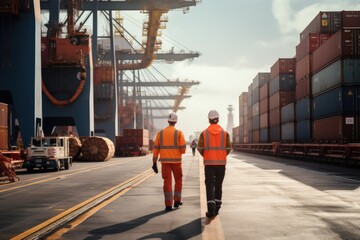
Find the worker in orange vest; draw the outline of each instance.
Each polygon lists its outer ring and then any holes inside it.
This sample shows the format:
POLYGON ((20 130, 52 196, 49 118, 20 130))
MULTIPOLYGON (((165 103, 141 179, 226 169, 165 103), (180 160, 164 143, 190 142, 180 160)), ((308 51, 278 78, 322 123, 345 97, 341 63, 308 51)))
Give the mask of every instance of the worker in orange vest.
POLYGON ((175 113, 170 113, 168 117, 168 122, 169 126, 158 132, 154 142, 153 159, 153 169, 157 174, 158 170, 157 165, 158 156, 160 155, 159 161, 161 162, 162 167, 161 169, 162 173, 162 177, 164 180, 163 190, 164 192, 166 211, 171 211, 173 205, 175 209, 182 205, 181 199, 182 185, 182 155, 186 150, 186 142, 183 133, 175 128, 178 118, 175 113), (174 194, 172 188, 172 178, 174 175, 175 183, 174 194))
POLYGON ((198 149, 199 153, 203 156, 203 161, 205 168, 205 179, 207 202, 207 209, 206 216, 210 218, 214 217, 218 214, 221 207, 222 201, 222 186, 223 180, 225 176, 225 169, 227 157, 231 150, 231 144, 229 134, 218 124, 219 120, 219 113, 215 110, 211 110, 208 115, 210 126, 200 134, 198 145, 198 149))

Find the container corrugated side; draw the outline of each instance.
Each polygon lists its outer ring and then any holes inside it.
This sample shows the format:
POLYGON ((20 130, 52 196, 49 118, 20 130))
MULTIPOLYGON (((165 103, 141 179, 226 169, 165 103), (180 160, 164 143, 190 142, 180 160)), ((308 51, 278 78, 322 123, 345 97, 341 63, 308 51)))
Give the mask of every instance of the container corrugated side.
POLYGON ((8 127, 6 126, 0 126, 0 150, 8 150, 9 148, 9 134, 8 127))
POLYGON ((273 126, 269 128, 269 140, 270 142, 279 141, 281 140, 281 128, 278 124, 278 126, 273 126))
POLYGON ((337 115, 328 118, 324 118, 313 121, 313 139, 315 140, 328 141, 332 142, 333 141, 356 142, 360 141, 360 125, 359 127, 360 121, 360 116, 351 116, 337 115), (331 129, 331 131, 328 130, 331 129))
POLYGON ((307 76, 302 78, 296 81, 296 85, 295 98, 297 100, 299 100, 305 97, 309 97, 311 94, 311 79, 312 79, 309 75, 307 76))
POLYGON ((334 61, 342 57, 360 57, 360 29, 343 29, 335 34, 321 46, 316 50, 313 53, 312 68, 311 68, 314 74, 334 61))
POLYGON ((270 110, 269 115, 269 126, 272 127, 270 126, 280 125, 281 121, 281 115, 280 108, 277 108, 270 110))
POLYGON ((239 129, 239 143, 245 143, 244 136, 244 126, 241 126, 240 124, 239 129))
POLYGON ((297 101, 295 105, 295 111, 296 121, 308 120, 311 119, 311 112, 310 114, 311 104, 310 97, 307 97, 297 101))
POLYGON ((260 96, 259 97, 260 93, 259 91, 260 91, 259 87, 257 87, 252 90, 253 91, 252 94, 252 102, 253 106, 254 104, 259 102, 260 96))
POLYGON ((248 99, 247 102, 248 107, 251 106, 252 106, 252 83, 248 86, 248 90, 247 99, 248 99))
POLYGON ((252 119, 252 129, 254 130, 258 130, 260 127, 260 117, 258 114, 256 117, 255 115, 252 119))
POLYGON ((264 99, 264 98, 268 98, 269 96, 269 82, 268 82, 264 84, 260 87, 260 101, 264 99))
POLYGON ((253 143, 253 137, 252 130, 248 130, 247 139, 247 143, 253 143))
POLYGON ((293 102, 286 105, 281 108, 281 123, 293 122, 295 119, 295 106, 294 102, 293 102))
POLYGON ((260 132, 258 128, 257 130, 253 130, 252 134, 253 132, 252 143, 259 143, 260 141, 260 132))
POLYGON ((245 119, 247 122, 247 118, 248 108, 247 103, 248 99, 247 92, 243 92, 239 97, 239 125, 243 125, 245 119))
POLYGON ((257 102, 253 104, 252 109, 252 116, 254 117, 259 115, 259 102, 257 102))
POLYGON ((352 115, 360 113, 360 86, 341 86, 331 90, 323 93, 313 98, 312 106, 312 110, 313 118, 316 119, 326 117, 333 115, 341 115, 348 114, 352 115))
POLYGON ((252 106, 248 106, 247 114, 247 118, 248 120, 252 118, 253 116, 253 111, 252 106))
POLYGON ((325 11, 323 12, 319 12, 315 17, 306 27, 300 34, 300 40, 304 39, 307 36, 311 33, 334 33, 341 29, 342 25, 342 13, 338 11, 334 12, 325 11))
POLYGON ((284 73, 291 73, 295 74, 296 66, 296 58, 279 58, 271 67, 270 76, 271 80, 275 78, 278 75, 284 73))
POLYGON ((312 72, 311 67, 312 55, 306 55, 306 56, 296 63, 296 75, 295 73, 296 80, 298 80, 309 75, 311 75, 312 72))
POLYGON ((323 69, 317 73, 312 77, 312 95, 316 95, 329 89, 341 84, 346 85, 360 85, 360 59, 351 59, 347 58, 345 59, 340 59, 323 69))
POLYGON ((269 98, 265 98, 261 100, 260 103, 259 108, 259 112, 260 114, 267 113, 269 110, 269 98))
POLYGON ((8 119, 9 115, 8 104, 2 103, 0 103, 0 126, 7 127, 8 127, 8 119))
POLYGON ((260 115, 260 129, 263 128, 268 128, 269 126, 269 114, 270 113, 266 112, 260 115))
POLYGON ((294 122, 289 122, 281 125, 281 139, 282 141, 291 142, 295 142, 295 126, 294 122))
POLYGON ((269 88, 269 94, 270 96, 279 91, 295 91, 296 86, 295 75, 296 74, 289 74, 283 73, 285 74, 280 74, 270 81, 269 88))
POLYGON ((268 143, 269 141, 269 129, 267 128, 261 128, 260 131, 260 143, 268 143))
POLYGON ((295 91, 281 91, 273 94, 269 99, 269 109, 280 108, 294 101, 295 93, 295 91))
POLYGON ((254 89, 258 87, 260 88, 263 84, 269 81, 270 81, 270 73, 268 72, 259 72, 255 77, 253 80, 253 87, 252 85, 253 89, 254 89))
POLYGON ((238 125, 236 128, 235 126, 232 130, 232 142, 235 143, 240 143, 240 128, 238 125))
POLYGON ((311 140, 311 120, 302 120, 296 122, 296 139, 298 143, 310 142, 311 140))
POLYGON ((342 11, 342 23, 344 28, 359 28, 360 26, 360 11, 342 11))
MULTIPOLYGON (((314 51, 333 35, 331 34, 311 33, 302 40, 300 42, 296 47, 296 60, 299 61, 307 55, 311 54, 314 51)), ((296 67, 296 71, 298 70, 296 67)))

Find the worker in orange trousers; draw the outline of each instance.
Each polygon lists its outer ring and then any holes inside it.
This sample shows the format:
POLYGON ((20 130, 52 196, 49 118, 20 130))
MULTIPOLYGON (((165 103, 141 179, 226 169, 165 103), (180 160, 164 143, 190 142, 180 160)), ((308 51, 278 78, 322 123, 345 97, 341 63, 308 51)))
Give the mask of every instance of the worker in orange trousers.
POLYGON ((186 142, 183 133, 175 128, 178 118, 175 113, 171 113, 168 117, 168 122, 169 126, 158 132, 155 139, 154 143, 153 156, 153 165, 152 167, 155 172, 158 173, 157 162, 159 157, 161 164, 162 177, 164 181, 163 188, 165 202, 165 211, 171 211, 173 205, 176 209, 182 204, 181 200, 182 186, 182 155, 186 150, 186 142), (174 193, 172 190, 172 180, 173 176, 175 180, 175 184, 174 193))
POLYGON ((231 150, 231 144, 229 134, 218 124, 219 120, 219 113, 215 110, 211 110, 208 114, 208 118, 210 125, 207 129, 203 131, 200 135, 198 143, 198 149, 199 153, 203 156, 203 160, 205 171, 205 179, 207 202, 207 209, 206 216, 210 218, 214 217, 219 214, 220 209, 222 204, 222 185, 225 175, 225 168, 227 160, 227 156, 231 150))

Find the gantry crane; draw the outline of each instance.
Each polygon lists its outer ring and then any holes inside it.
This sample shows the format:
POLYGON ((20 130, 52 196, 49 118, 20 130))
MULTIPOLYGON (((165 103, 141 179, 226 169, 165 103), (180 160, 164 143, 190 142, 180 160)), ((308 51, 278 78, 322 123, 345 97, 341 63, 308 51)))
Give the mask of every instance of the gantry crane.
MULTIPOLYGON (((99 75, 104 75, 108 76, 106 80, 101 79, 99 89, 104 89, 111 94, 107 96, 102 95, 105 91, 95 90, 94 96, 89 97, 87 103, 92 102, 92 97, 96 98, 94 102, 96 113, 93 106, 91 112, 81 115, 85 119, 93 119, 94 130, 89 126, 91 132, 93 132, 108 136, 110 139, 114 139, 115 135, 119 134, 118 127, 118 101, 120 101, 117 90, 118 89, 118 82, 117 78, 122 75, 117 71, 134 70, 148 67, 155 58, 154 54, 160 43, 157 38, 157 29, 161 27, 163 23, 168 20, 161 16, 171 9, 180 8, 187 8, 191 6, 195 6, 199 1, 180 0, 151 0, 145 1, 141 0, 125 1, 119 1, 83 0, 79 6, 80 16, 74 22, 79 26, 75 29, 79 31, 84 28, 91 15, 93 20, 92 39, 92 56, 95 73, 97 73, 97 67, 106 62, 111 63, 101 70, 99 75), (149 15, 149 20, 144 25, 147 36, 143 50, 135 53, 141 54, 140 61, 133 60, 129 61, 125 60, 117 60, 114 49, 113 34, 114 19, 111 12, 119 10, 140 10, 149 15), (106 15, 109 21, 111 46, 110 55, 102 59, 98 63, 99 53, 97 50, 98 44, 98 30, 97 25, 98 19, 97 15, 98 11, 106 15)), ((56 24, 59 18, 59 13, 61 9, 68 9, 69 5, 68 0, 48 1, 43 0, 41 3, 41 9, 50 9, 50 17, 49 24, 56 24)), ((82 105, 78 101, 80 109, 89 107, 82 105)), ((75 109, 69 115, 78 115, 75 109)), ((44 113, 54 110, 45 108, 44 113)), ((80 135, 87 135, 89 134, 79 131, 80 135)), ((98 82, 95 78, 93 82, 98 82)), ((59 115, 64 114, 59 111, 59 115)))

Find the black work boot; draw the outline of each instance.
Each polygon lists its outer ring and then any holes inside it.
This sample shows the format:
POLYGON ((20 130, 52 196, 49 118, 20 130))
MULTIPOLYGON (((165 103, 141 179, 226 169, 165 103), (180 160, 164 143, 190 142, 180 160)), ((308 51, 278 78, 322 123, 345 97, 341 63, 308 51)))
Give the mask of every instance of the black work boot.
POLYGON ((206 216, 209 218, 215 217, 216 216, 215 209, 215 204, 213 203, 208 203, 207 205, 208 211, 206 212, 206 216))
POLYGON ((165 211, 172 211, 172 206, 166 206, 165 211))
POLYGON ((174 208, 179 208, 183 203, 179 201, 175 201, 174 204, 174 208))
POLYGON ((216 205, 215 214, 218 215, 219 213, 219 211, 221 207, 220 205, 216 205))

